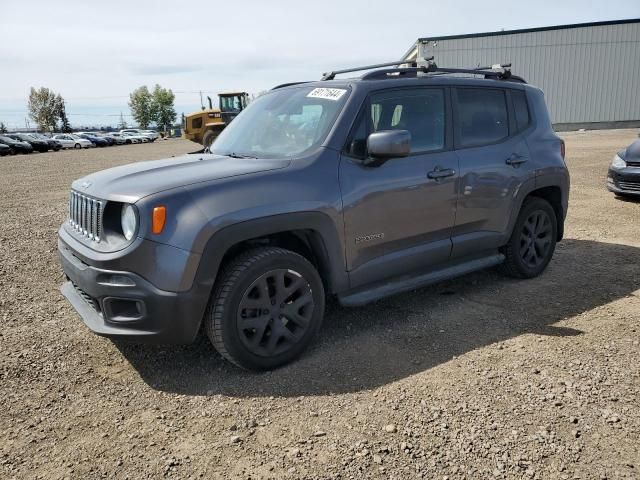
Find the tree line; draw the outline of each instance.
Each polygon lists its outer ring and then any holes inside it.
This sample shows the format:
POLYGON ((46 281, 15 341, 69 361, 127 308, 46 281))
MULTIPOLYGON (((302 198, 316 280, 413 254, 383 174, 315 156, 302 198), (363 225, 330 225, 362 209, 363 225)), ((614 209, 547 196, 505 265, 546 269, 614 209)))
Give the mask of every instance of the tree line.
POLYGON ((66 133, 71 131, 71 127, 67 117, 65 102, 61 95, 56 93, 49 89, 44 87, 37 89, 31 87, 27 106, 29 115, 38 125, 41 130, 46 131, 52 131, 56 129, 66 133))
POLYGON ((174 106, 175 96, 171 89, 166 89, 157 84, 151 92, 147 86, 142 86, 133 91, 130 95, 128 104, 133 117, 141 128, 146 129, 153 123, 159 128, 165 131, 175 122, 177 115, 174 106))
MULTIPOLYGON (((166 89, 157 84, 151 92, 147 86, 139 87, 130 93, 128 103, 132 116, 141 128, 148 129, 153 123, 158 128, 165 131, 173 125, 177 117, 174 106, 175 96, 171 89, 166 89)), ((50 132, 56 130, 67 133, 72 131, 71 125, 67 117, 65 101, 61 95, 48 88, 42 87, 38 89, 31 87, 27 107, 29 116, 38 126, 40 130, 50 132)), ((6 126, 0 121, 0 132, 6 132, 6 126)), ((120 125, 127 126, 121 114, 120 125)))

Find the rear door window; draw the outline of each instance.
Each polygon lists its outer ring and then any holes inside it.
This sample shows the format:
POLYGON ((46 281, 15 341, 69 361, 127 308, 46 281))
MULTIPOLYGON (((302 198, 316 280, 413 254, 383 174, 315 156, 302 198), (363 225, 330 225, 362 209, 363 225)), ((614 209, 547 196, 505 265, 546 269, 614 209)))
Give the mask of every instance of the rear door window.
POLYGON ((509 136, 507 106, 505 92, 500 89, 468 88, 457 88, 456 93, 456 113, 457 147, 461 148, 486 145, 496 143, 509 136))

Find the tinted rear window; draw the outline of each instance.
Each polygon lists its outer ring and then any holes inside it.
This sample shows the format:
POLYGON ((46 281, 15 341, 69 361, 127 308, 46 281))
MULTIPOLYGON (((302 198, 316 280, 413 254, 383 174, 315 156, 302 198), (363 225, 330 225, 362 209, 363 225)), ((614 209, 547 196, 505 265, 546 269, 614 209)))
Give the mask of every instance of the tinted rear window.
POLYGON ((519 132, 527 128, 530 122, 529 110, 527 103, 526 95, 524 92, 515 90, 511 92, 514 108, 517 131, 519 132))
POLYGON ((507 108, 504 91, 495 89, 464 88, 457 90, 457 99, 458 147, 480 146, 495 143, 509 135, 507 108))

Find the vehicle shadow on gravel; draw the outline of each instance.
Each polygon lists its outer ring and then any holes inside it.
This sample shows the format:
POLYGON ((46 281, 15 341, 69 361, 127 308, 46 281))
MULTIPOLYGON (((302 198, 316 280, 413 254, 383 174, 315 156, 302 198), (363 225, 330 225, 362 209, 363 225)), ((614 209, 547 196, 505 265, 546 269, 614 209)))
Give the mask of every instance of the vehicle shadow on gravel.
POLYGON ((557 336, 575 336, 583 332, 554 323, 629 295, 640 287, 640 264, 632 259, 640 259, 640 248, 583 240, 567 239, 560 243, 549 269, 539 278, 523 281, 507 278, 495 271, 485 271, 383 300, 361 308, 343 308, 331 301, 319 339, 301 359, 276 371, 261 373, 244 372, 223 360, 204 337, 186 347, 164 347, 117 344, 119 349, 148 385, 157 390, 188 395, 279 396, 323 395, 372 389, 426 370, 478 348, 526 334, 557 336))

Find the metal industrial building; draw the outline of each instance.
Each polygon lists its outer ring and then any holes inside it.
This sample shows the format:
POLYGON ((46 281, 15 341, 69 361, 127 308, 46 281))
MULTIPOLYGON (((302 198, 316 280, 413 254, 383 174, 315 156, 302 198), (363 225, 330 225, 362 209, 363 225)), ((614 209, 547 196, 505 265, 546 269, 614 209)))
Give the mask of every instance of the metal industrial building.
POLYGON ((406 60, 419 60, 433 56, 437 66, 460 67, 473 67, 512 62, 512 72, 544 90, 553 123, 558 130, 583 128, 640 127, 640 19, 625 20, 555 26, 517 30, 434 37, 420 38, 405 55, 406 60))

